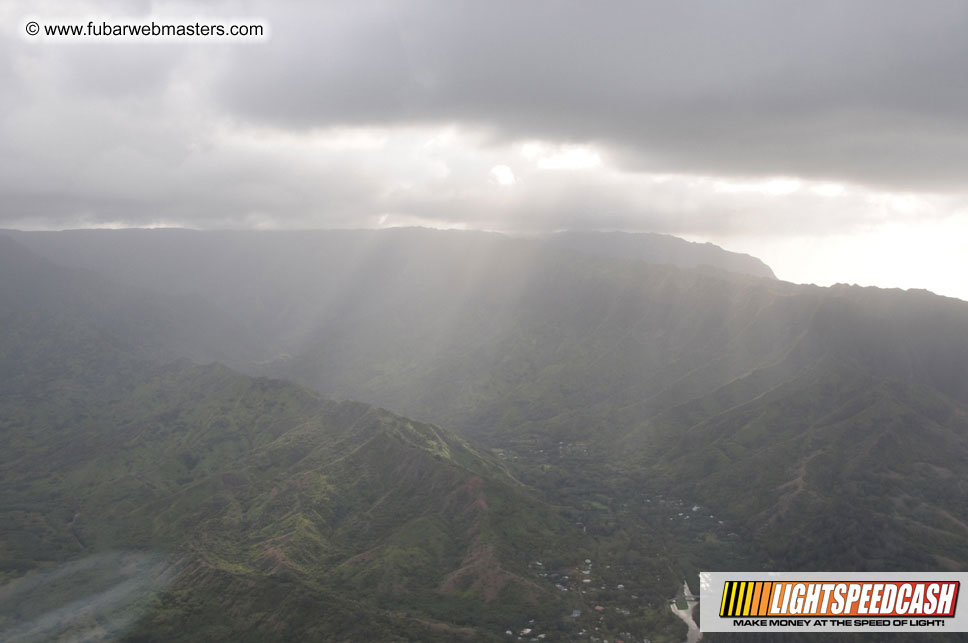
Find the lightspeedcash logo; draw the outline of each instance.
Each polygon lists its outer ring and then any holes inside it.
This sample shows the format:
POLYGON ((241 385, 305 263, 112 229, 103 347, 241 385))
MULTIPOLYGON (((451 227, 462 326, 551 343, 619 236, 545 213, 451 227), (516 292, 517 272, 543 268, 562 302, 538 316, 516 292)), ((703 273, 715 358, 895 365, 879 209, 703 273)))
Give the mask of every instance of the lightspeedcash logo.
POLYGON ((895 574, 855 573, 782 573, 754 574, 705 572, 700 575, 701 600, 700 607, 703 631, 814 631, 968 631, 968 615, 957 610, 962 585, 968 578, 964 573, 917 573, 895 574))
POLYGON ((946 617, 953 617, 960 586, 959 581, 929 582, 780 582, 758 581, 727 581, 724 586, 720 617, 753 616, 906 616, 910 615, 946 617))

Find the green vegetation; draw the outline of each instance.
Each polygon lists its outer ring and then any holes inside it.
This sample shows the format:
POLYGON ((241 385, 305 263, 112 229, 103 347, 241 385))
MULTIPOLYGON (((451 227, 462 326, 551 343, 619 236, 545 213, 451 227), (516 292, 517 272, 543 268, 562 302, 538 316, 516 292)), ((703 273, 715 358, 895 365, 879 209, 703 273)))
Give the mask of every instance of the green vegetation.
POLYGON ((685 629, 667 605, 701 569, 964 570, 968 560, 968 304, 919 292, 801 287, 766 279, 582 255, 499 236, 410 231, 306 235, 205 234, 183 231, 19 236, 54 263, 0 237, 0 496, 0 599, 0 633, 14 631, 59 606, 131 581, 136 595, 68 626, 106 638, 282 640, 487 640, 528 627, 565 641, 596 630, 608 638, 681 640, 685 629), (90 559, 93 571, 63 572, 39 600, 29 583, 90 559), (97 565, 109 555, 128 557, 124 574, 97 565), (55 263, 70 262, 96 272, 68 271, 55 263), (313 392, 366 402, 337 402, 313 392))
MULTIPOLYGON (((547 550, 578 552, 577 537, 552 508, 530 497, 500 463, 437 427, 416 423, 361 404, 328 402, 290 383, 240 376, 222 367, 179 363, 153 370, 123 396, 89 411, 60 438, 42 439, 31 425, 33 447, 3 462, 4 572, 7 579, 91 552, 125 550, 157 552, 183 569, 135 636, 168 640, 241 632, 277 639, 346 630, 354 639, 370 632, 394 633, 401 620, 413 621, 400 631, 420 631, 435 624, 493 631, 537 617, 554 618, 568 608, 547 585, 533 582, 525 563, 547 550), (226 616, 254 600, 246 614, 258 613, 258 595, 282 591, 287 598, 264 623, 226 621, 226 616), (245 599, 226 610, 226 586, 245 587, 245 599), (310 624, 300 605, 329 606, 310 624), (341 622, 342 618, 358 619, 369 613, 362 630, 341 622)), ((17 440, 17 432, 9 427, 6 435, 17 440)))

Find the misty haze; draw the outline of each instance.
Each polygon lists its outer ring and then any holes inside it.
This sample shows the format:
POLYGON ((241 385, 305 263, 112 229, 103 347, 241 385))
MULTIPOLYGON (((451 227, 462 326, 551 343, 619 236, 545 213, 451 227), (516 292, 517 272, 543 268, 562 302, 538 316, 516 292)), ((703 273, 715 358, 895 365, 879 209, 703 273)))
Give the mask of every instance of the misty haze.
MULTIPOLYGON (((36 5, 15 1, 0 7, 0 471, 0 641, 732 641, 744 636, 705 631, 699 615, 700 571, 968 573, 968 92, 968 5, 956 2, 527 2, 289 4, 90 1, 36 5), (154 24, 178 25, 183 37, 111 36, 154 24)), ((781 640, 882 640, 883 634, 787 634, 781 640)))

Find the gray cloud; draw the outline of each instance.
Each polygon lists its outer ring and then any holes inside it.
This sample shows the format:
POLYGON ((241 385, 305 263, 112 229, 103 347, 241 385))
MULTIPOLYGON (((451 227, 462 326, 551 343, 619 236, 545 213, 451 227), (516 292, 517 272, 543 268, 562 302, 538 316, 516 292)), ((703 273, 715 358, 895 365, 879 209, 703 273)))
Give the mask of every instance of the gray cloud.
MULTIPOLYGON (((25 41, 18 19, 37 10, 26 2, 0 10, 0 83, 0 225, 27 227, 172 224, 200 227, 348 227, 417 222, 528 231, 569 228, 620 228, 700 235, 841 233, 880 223, 883 209, 856 192, 835 202, 806 191, 775 198, 752 192, 724 193, 714 185, 716 176, 755 182, 766 176, 791 175, 905 190, 962 192, 968 159, 967 6, 960 2, 752 2, 357 2, 290 5, 225 1, 205 5, 206 15, 222 19, 257 18, 269 23, 272 37, 264 44, 63 44, 25 41), (606 162, 582 171, 543 171, 515 150, 525 140, 588 143, 606 162), (344 126, 369 128, 389 142, 369 149, 327 144, 324 139, 344 126), (489 171, 506 164, 518 179, 511 187, 494 186, 489 171), (427 148, 429 139, 451 124, 458 133, 454 145, 427 148), (655 173, 673 176, 665 183, 649 181, 655 173)), ((110 17, 185 16, 187 5, 166 2, 130 4, 93 2, 78 14, 110 17)), ((931 208, 913 211, 909 219, 965 211, 963 197, 941 202, 930 196, 931 208)))
POLYGON ((913 189, 961 190, 968 156, 968 38, 968 6, 961 2, 760 2, 629 2, 598 4, 584 2, 390 3, 296 12, 273 16, 275 38, 272 48, 239 50, 240 62, 217 79, 215 90, 219 103, 232 112, 285 127, 304 128, 323 125, 457 121, 488 128, 499 138, 544 137, 556 140, 595 141, 616 149, 616 158, 633 169, 736 175, 790 174, 913 189))

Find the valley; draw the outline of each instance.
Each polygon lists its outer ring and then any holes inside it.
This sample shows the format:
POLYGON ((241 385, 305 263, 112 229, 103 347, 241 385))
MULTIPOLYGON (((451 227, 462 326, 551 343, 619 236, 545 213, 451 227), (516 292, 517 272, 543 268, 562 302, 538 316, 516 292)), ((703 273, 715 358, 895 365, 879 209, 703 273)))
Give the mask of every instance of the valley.
POLYGON ((702 262, 693 267, 635 260, 598 237, 580 250, 494 234, 412 230, 296 234, 129 230, 1 235, 0 450, 0 592, 29 597, 3 601, 0 632, 36 632, 34 640, 89 631, 106 640, 407 640, 538 640, 680 641, 696 635, 668 604, 704 570, 963 570, 968 561, 968 304, 923 292, 799 286, 702 262), (60 631, 38 624, 45 611, 104 591, 116 577, 104 572, 68 579, 32 609, 29 581, 93 556, 126 556, 142 573, 136 599, 71 621, 60 631))

